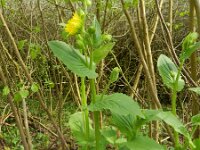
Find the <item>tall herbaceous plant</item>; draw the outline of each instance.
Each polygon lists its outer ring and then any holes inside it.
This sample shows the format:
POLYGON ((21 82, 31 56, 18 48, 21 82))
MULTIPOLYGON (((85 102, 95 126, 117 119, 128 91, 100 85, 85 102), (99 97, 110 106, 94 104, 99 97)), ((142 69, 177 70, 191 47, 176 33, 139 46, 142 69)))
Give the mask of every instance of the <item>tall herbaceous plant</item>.
MULTIPOLYGON (((183 44, 183 49, 187 49, 189 45, 189 50, 185 50, 180 58, 181 66, 177 69, 170 59, 163 55, 160 56, 158 60, 158 69, 165 85, 171 89, 173 97, 172 98, 172 112, 165 112, 161 110, 142 110, 136 102, 130 97, 124 94, 120 93, 107 94, 107 90, 112 83, 118 80, 118 77, 121 70, 117 67, 113 68, 109 78, 102 93, 97 93, 96 86, 96 81, 98 77, 96 70, 98 65, 108 54, 113 48, 115 44, 112 40, 112 35, 102 34, 101 27, 94 14, 88 13, 88 9, 91 5, 91 0, 76 0, 75 3, 79 3, 83 6, 75 11, 64 27, 64 31, 67 33, 67 37, 73 37, 75 40, 75 44, 71 45, 62 41, 49 41, 48 44, 53 53, 61 62, 65 64, 68 69, 80 78, 80 88, 81 106, 80 111, 75 113, 70 116, 69 123, 72 133, 78 144, 80 149, 86 150, 90 150, 94 149, 99 150, 105 150, 108 145, 118 149, 135 150, 163 150, 167 148, 159 144, 152 139, 142 134, 140 129, 146 124, 154 120, 162 120, 173 128, 176 142, 176 147, 180 147, 178 134, 182 134, 186 139, 187 143, 185 147, 189 147, 192 149, 196 149, 198 145, 193 142, 189 133, 183 124, 176 118, 176 94, 183 89, 184 82, 181 78, 181 70, 184 62, 193 51, 199 47, 199 43, 191 43, 190 37, 183 44), (105 115, 103 111, 107 110, 111 113, 105 115), (86 94, 88 89, 90 90, 90 95, 86 94), (112 119, 101 120, 108 117, 112 119), (91 22, 92 17, 92 24, 88 23, 91 22)), ((197 89, 190 89, 194 91, 197 89)))

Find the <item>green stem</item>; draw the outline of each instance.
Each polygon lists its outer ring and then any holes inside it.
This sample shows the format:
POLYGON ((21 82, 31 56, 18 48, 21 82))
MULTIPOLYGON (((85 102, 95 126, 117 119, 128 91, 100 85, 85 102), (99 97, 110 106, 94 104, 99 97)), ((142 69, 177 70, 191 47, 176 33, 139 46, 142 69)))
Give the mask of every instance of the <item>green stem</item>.
MULTIPOLYGON (((99 150, 100 146, 100 112, 96 111, 94 113, 94 118, 95 132, 96 148, 96 150, 99 150)), ((94 79, 90 79, 91 94, 91 98, 93 105, 96 101, 96 92, 95 81, 94 79)))
MULTIPOLYGON (((177 94, 176 90, 172 90, 172 112, 176 117, 176 104, 177 94)), ((179 143, 179 139, 178 134, 174 129, 174 135, 175 143, 175 147, 178 147, 179 143)))
POLYGON ((172 90, 172 112, 176 117, 177 112, 176 114, 176 104, 177 94, 176 90, 172 90))
POLYGON ((86 92, 85 83, 85 79, 83 76, 81 79, 81 95, 82 103, 82 107, 84 114, 83 118, 85 121, 84 120, 85 124, 85 134, 88 141, 89 138, 89 133, 90 135, 89 130, 89 118, 88 114, 89 114, 87 107, 87 101, 86 92))
MULTIPOLYGON (((94 118, 95 134, 96 146, 96 150, 99 150, 100 148, 100 113, 99 111, 95 111, 94 114, 94 118)), ((91 100, 94 105, 96 101, 96 90, 95 83, 95 79, 90 79, 90 84, 91 96, 91 100)), ((90 54, 90 69, 92 69, 93 65, 93 52, 91 49, 90 54)))
MULTIPOLYGON (((173 90, 172 91, 172 112, 176 117, 177 115, 176 108, 177 94, 178 88, 178 84, 181 73, 181 72, 183 65, 184 62, 181 62, 179 67, 178 70, 177 76, 176 76, 173 90)), ((179 147, 180 146, 179 143, 179 137, 178 133, 174 130, 175 145, 175 147, 179 147)))

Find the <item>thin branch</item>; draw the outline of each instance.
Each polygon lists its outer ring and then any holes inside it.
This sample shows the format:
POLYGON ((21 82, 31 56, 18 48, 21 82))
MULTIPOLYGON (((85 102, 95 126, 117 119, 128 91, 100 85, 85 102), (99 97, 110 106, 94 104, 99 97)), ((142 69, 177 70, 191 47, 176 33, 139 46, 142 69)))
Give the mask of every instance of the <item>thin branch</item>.
MULTIPOLYGON (((5 28, 8 35, 11 40, 14 50, 15 53, 17 58, 18 58, 19 63, 21 66, 23 70, 24 71, 27 78, 31 85, 32 84, 34 83, 32 79, 31 75, 30 75, 26 65, 25 65, 24 61, 23 61, 16 44, 14 38, 11 33, 3 16, 0 10, 0 18, 3 24, 3 25, 5 28)), ((48 109, 43 101, 43 99, 40 93, 42 92, 40 91, 36 93, 38 97, 38 99, 42 107, 46 112, 53 125, 57 131, 63 145, 65 145, 66 149, 69 150, 69 147, 66 142, 63 135, 60 130, 58 126, 57 127, 56 123, 48 109)))

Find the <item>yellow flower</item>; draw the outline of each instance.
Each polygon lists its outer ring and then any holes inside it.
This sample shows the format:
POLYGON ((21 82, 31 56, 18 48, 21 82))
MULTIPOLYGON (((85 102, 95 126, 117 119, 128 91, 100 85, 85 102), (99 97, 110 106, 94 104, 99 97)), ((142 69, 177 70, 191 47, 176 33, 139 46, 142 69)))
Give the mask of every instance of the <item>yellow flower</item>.
POLYGON ((82 26, 82 20, 80 16, 75 12, 73 16, 67 23, 65 27, 65 31, 70 35, 75 35, 79 30, 82 26))

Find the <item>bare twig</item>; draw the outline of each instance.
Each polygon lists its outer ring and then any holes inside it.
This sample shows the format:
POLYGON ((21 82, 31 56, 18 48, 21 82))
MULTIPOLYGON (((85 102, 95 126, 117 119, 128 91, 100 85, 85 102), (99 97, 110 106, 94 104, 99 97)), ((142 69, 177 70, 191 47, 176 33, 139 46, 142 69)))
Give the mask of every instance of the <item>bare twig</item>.
MULTIPOLYGON (((16 44, 14 38, 11 33, 3 16, 1 12, 0 13, 0 18, 3 24, 3 26, 4 26, 9 37, 10 38, 13 45, 14 51, 16 55, 16 56, 18 59, 19 63, 21 66, 23 70, 24 71, 27 78, 31 85, 32 84, 34 83, 32 79, 31 75, 30 75, 28 70, 27 67, 22 59, 16 44)), ((66 149, 69 150, 69 148, 64 138, 64 137, 59 128, 56 124, 56 123, 48 109, 43 101, 43 99, 40 93, 42 92, 40 91, 38 92, 37 93, 38 99, 43 109, 44 109, 52 123, 52 124, 55 128, 57 131, 63 145, 65 145, 66 149)))

